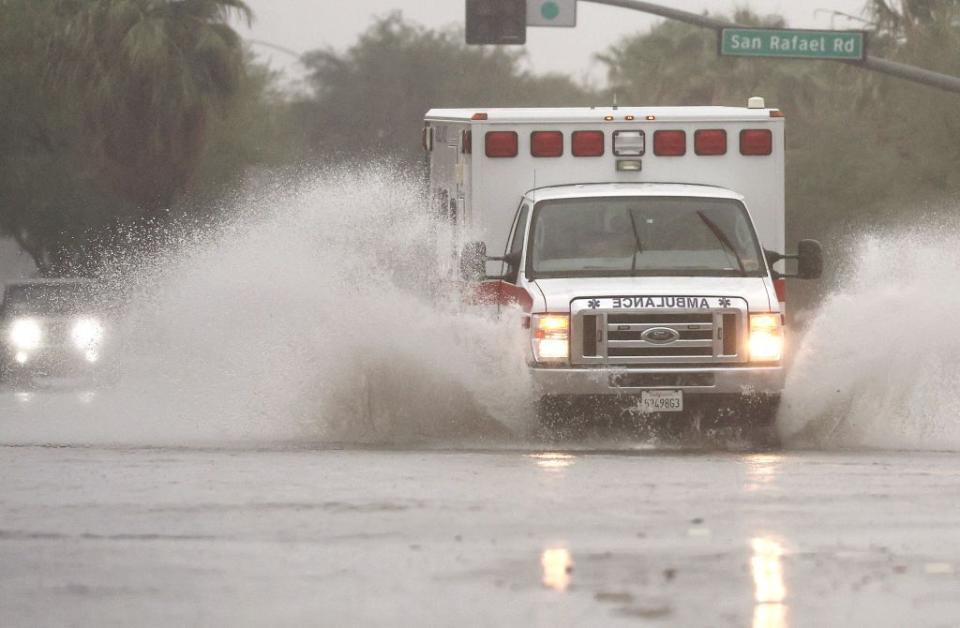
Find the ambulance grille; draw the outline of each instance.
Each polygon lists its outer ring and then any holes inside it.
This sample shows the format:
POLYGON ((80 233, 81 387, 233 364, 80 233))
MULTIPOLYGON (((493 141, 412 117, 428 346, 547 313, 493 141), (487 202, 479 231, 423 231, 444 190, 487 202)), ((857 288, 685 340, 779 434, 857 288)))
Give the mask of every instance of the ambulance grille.
POLYGON ((670 364, 743 361, 745 352, 743 346, 745 317, 744 313, 725 311, 703 311, 687 313, 629 312, 619 310, 615 312, 592 311, 573 318, 574 343, 573 362, 580 364, 670 364))

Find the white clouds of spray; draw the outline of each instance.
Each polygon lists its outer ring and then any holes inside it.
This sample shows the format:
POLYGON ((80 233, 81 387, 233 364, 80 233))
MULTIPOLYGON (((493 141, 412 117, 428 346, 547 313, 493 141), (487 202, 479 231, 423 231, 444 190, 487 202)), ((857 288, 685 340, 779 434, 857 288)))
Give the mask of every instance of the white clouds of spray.
MULTIPOLYGON (((228 223, 192 234, 125 277, 133 295, 126 324, 125 376, 118 388, 89 394, 72 391, 0 395, 0 443, 160 445, 306 444, 351 443, 475 445, 506 432, 513 443, 531 428, 531 384, 523 358, 525 338, 517 317, 499 321, 460 302, 460 295, 449 279, 455 233, 431 217, 414 183, 387 171, 371 168, 358 172, 332 171, 307 180, 278 178, 246 195, 228 223)), ((950 226, 861 239, 836 289, 824 302, 797 345, 799 351, 790 373, 779 424, 789 446, 960 449, 960 335, 955 330, 960 294, 951 283, 960 272, 960 247, 950 226)))
POLYGON ((955 225, 865 237, 855 245, 848 269, 841 276, 840 287, 825 300, 798 345, 799 352, 789 376, 779 425, 789 444, 827 448, 852 447, 943 450, 960 448, 960 329, 960 292, 954 282, 960 271, 960 248, 955 225))
POLYGON ((118 388, 79 402, 73 393, 3 396, 5 420, 0 425, 0 442, 98 443, 180 445, 290 441, 318 443, 340 441, 399 444, 454 439, 477 442, 498 431, 526 431, 530 404, 519 316, 500 321, 461 303, 455 284, 449 281, 455 235, 448 226, 433 219, 420 198, 416 184, 388 171, 370 168, 360 172, 331 171, 311 181, 274 182, 247 196, 240 204, 238 218, 165 251, 128 279, 137 285, 128 313, 125 338, 125 378, 118 388))

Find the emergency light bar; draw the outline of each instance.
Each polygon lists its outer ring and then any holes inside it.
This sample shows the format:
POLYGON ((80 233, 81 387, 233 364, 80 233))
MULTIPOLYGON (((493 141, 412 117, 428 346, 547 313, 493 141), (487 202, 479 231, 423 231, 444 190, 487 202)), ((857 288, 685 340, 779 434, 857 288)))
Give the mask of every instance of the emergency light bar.
MULTIPOLYGON (((552 158, 563 157, 565 150, 565 136, 563 131, 555 130, 531 131, 530 138, 530 153, 535 158, 552 158)), ((653 131, 653 154, 659 157, 681 157, 687 154, 687 132, 679 129, 653 131)), ((571 151, 574 157, 600 157, 605 154, 606 132, 598 130, 582 130, 571 132, 571 151)), ((490 131, 485 134, 485 153, 488 158, 512 158, 519 156, 519 134, 515 131, 490 131)), ((699 129, 694 132, 694 153, 699 156, 722 156, 728 154, 728 135, 725 129, 699 129)), ((646 155, 646 133, 642 130, 619 130, 612 133, 613 154, 617 157, 635 158, 646 155)), ((740 154, 746 156, 768 156, 773 154, 773 135, 770 129, 744 129, 739 132, 740 154)), ((472 131, 463 130, 459 147, 464 154, 472 154, 472 131)), ((434 138, 433 128, 425 127, 423 135, 424 150, 433 150, 434 138)))

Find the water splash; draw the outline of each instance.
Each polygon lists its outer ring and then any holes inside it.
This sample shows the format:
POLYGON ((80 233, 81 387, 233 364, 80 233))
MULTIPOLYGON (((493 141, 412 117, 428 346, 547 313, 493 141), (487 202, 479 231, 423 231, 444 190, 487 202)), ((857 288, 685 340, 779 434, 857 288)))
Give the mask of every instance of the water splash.
POLYGON ((798 345, 799 353, 789 375, 779 423, 787 442, 798 446, 952 450, 960 448, 960 391, 955 383, 960 372, 960 336, 955 327, 960 311, 960 293, 951 283, 960 270, 960 254, 956 224, 866 237, 855 246, 849 265, 841 275, 841 285, 824 301, 798 345))
POLYGON ((384 169, 369 168, 361 172, 328 172, 311 181, 273 181, 248 194, 230 221, 193 234, 125 273, 124 288, 132 293, 126 324, 125 375, 120 387, 79 405, 74 393, 42 394, 19 400, 13 395, 3 397, 5 421, 0 422, 0 442, 180 444, 279 441, 404 443, 449 439, 481 439, 497 433, 525 431, 530 401, 520 320, 500 320, 462 304, 456 285, 448 279, 457 234, 426 211, 415 183, 384 169))

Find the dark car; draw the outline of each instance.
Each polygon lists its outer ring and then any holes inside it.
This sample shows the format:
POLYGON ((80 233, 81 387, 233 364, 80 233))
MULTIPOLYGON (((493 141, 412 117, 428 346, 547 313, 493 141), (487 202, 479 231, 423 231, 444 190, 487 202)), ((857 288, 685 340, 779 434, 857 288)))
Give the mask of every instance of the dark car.
POLYGON ((53 280, 36 280, 7 284, 0 313, 2 331, 2 354, 0 358, 0 377, 5 382, 17 384, 31 384, 39 377, 79 377, 103 383, 114 383, 120 375, 120 345, 116 309, 96 282, 86 279, 57 279, 53 280))

